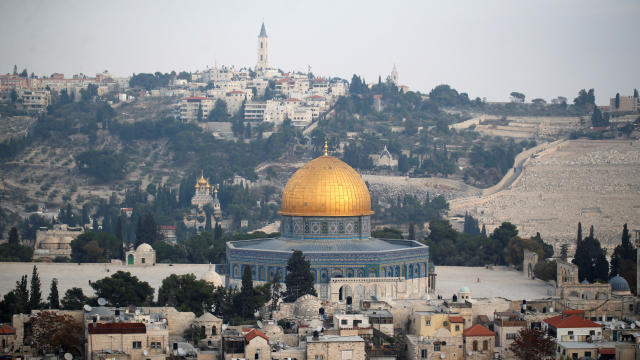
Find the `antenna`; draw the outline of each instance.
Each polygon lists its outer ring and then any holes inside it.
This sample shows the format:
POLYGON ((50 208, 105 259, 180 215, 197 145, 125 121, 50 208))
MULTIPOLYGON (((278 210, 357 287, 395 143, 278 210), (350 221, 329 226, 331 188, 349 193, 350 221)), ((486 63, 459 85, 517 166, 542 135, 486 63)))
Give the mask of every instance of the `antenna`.
POLYGON ((105 301, 107 300, 101 297, 97 300, 97 301, 100 306, 102 306, 106 305, 107 302, 105 301))

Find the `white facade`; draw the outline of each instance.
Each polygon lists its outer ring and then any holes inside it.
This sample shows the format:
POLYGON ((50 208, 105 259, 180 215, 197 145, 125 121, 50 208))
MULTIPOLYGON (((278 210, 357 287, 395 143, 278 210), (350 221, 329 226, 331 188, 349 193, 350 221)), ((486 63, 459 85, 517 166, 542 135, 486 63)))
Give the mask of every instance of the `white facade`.
POLYGON ((202 112, 201 116, 202 120, 206 119, 213 108, 215 103, 213 99, 205 97, 188 97, 182 99, 180 109, 180 117, 183 121, 190 122, 194 122, 198 121, 198 114, 201 110, 202 112))
POLYGON ((263 22, 261 29, 261 31, 258 37, 257 60, 256 71, 261 71, 268 68, 268 37, 266 33, 265 27, 263 22))

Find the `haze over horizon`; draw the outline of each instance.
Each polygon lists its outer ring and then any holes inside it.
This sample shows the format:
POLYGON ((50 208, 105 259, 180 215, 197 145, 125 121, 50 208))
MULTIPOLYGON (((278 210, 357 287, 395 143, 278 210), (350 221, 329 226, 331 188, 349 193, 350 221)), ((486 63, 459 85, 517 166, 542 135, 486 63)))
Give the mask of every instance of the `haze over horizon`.
POLYGON ((624 0, 606 2, 590 1, 555 1, 519 2, 508 1, 392 2, 377 1, 275 2, 145 1, 129 2, 118 0, 110 2, 84 1, 4 1, 0 3, 0 29, 4 35, 0 40, 0 73, 12 72, 14 64, 42 77, 59 71, 68 76, 79 73, 90 75, 107 70, 120 77, 143 72, 197 71, 216 64, 239 67, 255 67, 257 37, 263 19, 269 38, 269 65, 287 71, 307 71, 309 65, 316 76, 337 76, 350 80, 354 73, 362 76, 369 82, 386 77, 396 63, 400 74, 400 83, 427 94, 437 84, 448 84, 471 97, 485 97, 490 101, 507 101, 512 90, 524 93, 528 99, 564 96, 571 102, 581 88, 595 88, 597 104, 605 104, 617 92, 630 96, 635 87, 640 87, 640 50, 633 41, 640 8, 640 2, 624 0))

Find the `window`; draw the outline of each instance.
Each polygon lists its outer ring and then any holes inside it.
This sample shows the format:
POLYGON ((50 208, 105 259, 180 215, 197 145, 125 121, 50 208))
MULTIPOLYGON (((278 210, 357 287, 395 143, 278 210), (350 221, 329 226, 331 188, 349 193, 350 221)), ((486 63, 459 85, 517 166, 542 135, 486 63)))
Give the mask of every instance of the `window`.
POLYGON ((568 331, 568 335, 572 335, 575 333, 572 331, 568 331))
POLYGON ((428 318, 425 322, 426 326, 430 326, 431 324, 430 325, 430 321, 428 318))
POLYGON ((585 357, 588 358, 592 357, 591 356, 591 352, 590 351, 586 351, 585 353, 585 357))
POLYGON ((134 341, 132 344, 132 348, 135 349, 141 349, 141 342, 139 341, 134 341))
POLYGON ((478 351, 478 341, 476 340, 474 340, 472 344, 472 347, 473 351, 478 351))
POLYGON ((150 344, 150 348, 153 349, 161 349, 161 342, 151 342, 150 344))
POLYGON ((443 327, 444 325, 445 327, 449 325, 448 321, 444 321, 443 323, 443 327))
POLYGON ((488 342, 489 341, 485 340, 483 342, 483 350, 488 350, 488 342))
POLYGON ((441 351, 441 344, 439 343, 434 343, 434 351, 441 351))
POLYGON ((315 358, 313 359, 317 360, 321 360, 325 359, 323 357, 323 355, 315 355, 315 358))
POLYGON ((347 325, 347 323, 348 323, 346 319, 342 319, 341 321, 341 325, 347 325))
POLYGON ((144 265, 145 262, 145 258, 141 258, 141 261, 144 265))
POLYGON ((629 304, 629 311, 633 311, 633 304, 629 304))
POLYGON ((517 338, 516 337, 516 333, 507 333, 506 335, 506 339, 510 339, 509 340, 517 338))
POLYGON ((426 349, 422 349, 421 352, 421 357, 422 359, 426 359, 428 356, 428 351, 426 349))
POLYGON ((352 360, 352 350, 343 350, 341 353, 341 359, 344 360, 352 360))
POLYGON ((595 336, 595 330, 590 330, 589 333, 589 335, 593 336, 594 334, 595 336))
POLYGON ((576 353, 572 353, 572 359, 576 359, 577 360, 578 358, 578 354, 576 353))
POLYGON ((456 324, 455 326, 455 330, 458 331, 460 330, 460 325, 456 324))

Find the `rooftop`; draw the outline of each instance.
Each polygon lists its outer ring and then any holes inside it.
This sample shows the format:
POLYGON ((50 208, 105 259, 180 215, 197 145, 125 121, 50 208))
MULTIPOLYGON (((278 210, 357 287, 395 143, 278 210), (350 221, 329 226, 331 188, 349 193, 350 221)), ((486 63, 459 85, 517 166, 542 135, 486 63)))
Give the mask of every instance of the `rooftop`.
POLYGON ((567 316, 563 315, 559 315, 543 320, 548 324, 553 327, 558 328, 588 328, 603 327, 603 325, 594 322, 577 315, 573 315, 567 316))
POLYGON ((464 336, 495 336, 495 333, 490 330, 484 326, 480 324, 477 324, 473 326, 464 330, 463 333, 464 336))
POLYGON ((329 335, 322 335, 315 339, 311 336, 307 336, 307 342, 360 342, 364 342, 364 339, 359 336, 349 336, 329 335))
POLYGON ((283 251, 288 252, 294 249, 303 251, 304 253, 311 252, 325 253, 328 252, 377 252, 393 250, 402 250, 410 248, 423 247, 418 242, 407 240, 390 240, 373 238, 367 239, 329 239, 299 240, 280 238, 272 238, 270 239, 263 239, 234 241, 226 243, 231 247, 242 249, 262 250, 275 251, 283 251))

